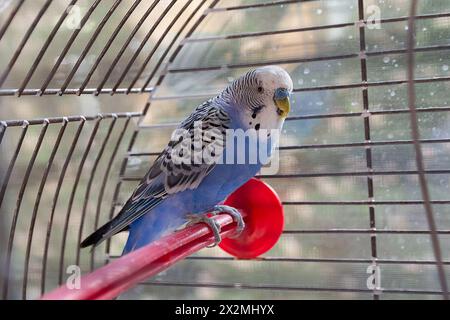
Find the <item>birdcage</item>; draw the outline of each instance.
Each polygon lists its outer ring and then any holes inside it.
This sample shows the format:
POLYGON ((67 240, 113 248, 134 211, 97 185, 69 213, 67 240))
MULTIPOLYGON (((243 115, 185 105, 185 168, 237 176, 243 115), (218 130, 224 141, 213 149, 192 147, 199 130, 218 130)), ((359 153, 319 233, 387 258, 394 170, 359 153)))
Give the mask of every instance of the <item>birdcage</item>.
POLYGON ((279 148, 280 168, 276 174, 257 176, 277 190, 285 210, 285 229, 276 246, 258 259, 235 259, 217 248, 197 250, 171 267, 121 293, 123 298, 254 298, 383 299, 448 297, 450 213, 449 183, 450 171, 449 93, 450 3, 445 0, 295 0, 279 1, 257 0, 94 0, 7 0, 0 2, 0 120, 0 250, 1 298, 6 299, 35 299, 64 283, 77 267, 85 274, 119 259, 126 235, 119 235, 92 250, 80 250, 79 243, 88 234, 115 215, 167 141, 173 128, 201 102, 218 93, 226 84, 251 68, 271 64, 283 66, 294 79, 293 111, 286 121, 279 148))

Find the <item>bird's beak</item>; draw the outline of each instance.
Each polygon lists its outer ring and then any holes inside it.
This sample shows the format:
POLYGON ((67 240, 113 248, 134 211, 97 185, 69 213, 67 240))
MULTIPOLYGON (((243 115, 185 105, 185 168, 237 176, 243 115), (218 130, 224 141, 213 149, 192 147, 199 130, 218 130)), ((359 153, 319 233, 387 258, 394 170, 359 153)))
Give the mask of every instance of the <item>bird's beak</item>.
POLYGON ((277 112, 282 118, 286 118, 290 110, 290 102, 289 98, 290 94, 288 90, 283 88, 280 88, 275 91, 274 99, 275 103, 278 108, 277 112))

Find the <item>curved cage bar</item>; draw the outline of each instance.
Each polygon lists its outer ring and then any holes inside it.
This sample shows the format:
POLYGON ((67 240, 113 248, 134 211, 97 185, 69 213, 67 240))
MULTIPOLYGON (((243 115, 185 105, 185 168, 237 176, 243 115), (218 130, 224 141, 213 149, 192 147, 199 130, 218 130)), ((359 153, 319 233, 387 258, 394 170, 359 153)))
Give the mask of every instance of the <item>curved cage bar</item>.
POLYGON ((76 266, 90 279, 129 258, 119 256, 126 237, 119 235, 91 251, 79 249, 80 240, 114 215, 159 153, 173 128, 199 103, 219 92, 227 83, 251 68, 271 64, 283 66, 294 78, 293 111, 286 121, 279 149, 281 164, 277 173, 258 175, 279 193, 286 213, 286 229, 276 248, 257 260, 235 260, 214 249, 200 251, 200 245, 178 264, 144 281, 150 274, 146 269, 115 283, 126 298, 351 298, 374 299, 415 297, 448 299, 450 218, 449 115, 449 57, 450 6, 447 1, 359 0, 300 1, 240 0, 131 1, 111 0, 21 0, 4 2, 0 8, 0 105, 0 286, 2 299, 34 299, 65 283, 76 266))
MULTIPOLYGON (((104 267, 100 268, 80 279, 80 282, 84 284, 79 290, 74 290, 66 286, 62 286, 49 293, 45 294, 41 299, 46 300, 90 300, 111 299, 115 298, 128 289, 168 268, 182 259, 210 245, 214 244, 214 237, 210 229, 205 225, 193 225, 173 235, 166 236, 155 242, 147 246, 129 254, 119 258, 104 267)), ((221 237, 225 238, 235 232, 236 226, 230 215, 219 215, 214 218, 221 227, 221 237)))

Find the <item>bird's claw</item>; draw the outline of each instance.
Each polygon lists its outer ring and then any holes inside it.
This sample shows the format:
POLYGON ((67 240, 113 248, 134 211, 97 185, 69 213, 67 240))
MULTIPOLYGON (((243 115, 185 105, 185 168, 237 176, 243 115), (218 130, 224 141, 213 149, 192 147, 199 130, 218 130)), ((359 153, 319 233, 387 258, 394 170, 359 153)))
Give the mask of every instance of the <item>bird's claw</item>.
POLYGON ((216 205, 213 209, 211 213, 214 215, 216 215, 220 213, 227 213, 231 215, 233 219, 237 224, 237 228, 235 234, 229 238, 235 238, 239 236, 242 232, 245 227, 245 223, 242 217, 242 216, 238 210, 232 207, 225 205, 216 205))
MULTIPOLYGON (((201 222, 207 224, 210 228, 214 235, 215 240, 214 244, 207 246, 209 248, 215 247, 216 246, 220 243, 222 239, 220 234, 221 228, 217 221, 211 217, 210 216, 209 218, 207 214, 198 215, 192 214, 187 216, 188 221, 189 219, 188 226, 191 225, 201 222)), ((212 213, 213 217, 216 214, 212 213)))
POLYGON ((235 238, 239 236, 242 232, 245 226, 242 216, 238 210, 232 207, 224 205, 216 205, 212 210, 207 213, 201 214, 193 214, 187 215, 188 222, 188 226, 201 222, 207 224, 210 228, 214 234, 215 242, 213 245, 207 246, 210 248, 217 246, 221 241, 222 239, 220 234, 221 228, 218 222, 213 218, 208 216, 209 213, 213 216, 222 213, 227 213, 232 216, 233 220, 237 222, 237 226, 236 233, 229 238, 235 238))

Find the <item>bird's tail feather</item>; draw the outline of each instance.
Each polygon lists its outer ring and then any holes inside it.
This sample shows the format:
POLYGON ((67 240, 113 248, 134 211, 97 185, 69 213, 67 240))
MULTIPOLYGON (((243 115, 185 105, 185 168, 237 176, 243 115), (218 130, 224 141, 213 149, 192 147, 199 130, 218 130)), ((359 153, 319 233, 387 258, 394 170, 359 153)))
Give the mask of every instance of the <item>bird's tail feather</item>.
MULTIPOLYGON (((102 243, 102 242, 110 237, 105 235, 111 230, 111 228, 115 222, 116 221, 112 220, 101 227, 94 232, 81 242, 80 246, 81 248, 85 248, 91 246, 95 247, 102 243)), ((129 229, 129 225, 120 230, 119 232, 127 231, 129 229)))
POLYGON ((90 246, 93 245, 94 247, 98 245, 103 241, 107 239, 104 236, 110 228, 112 222, 108 222, 90 235, 84 240, 81 242, 80 246, 81 248, 85 248, 90 246))

